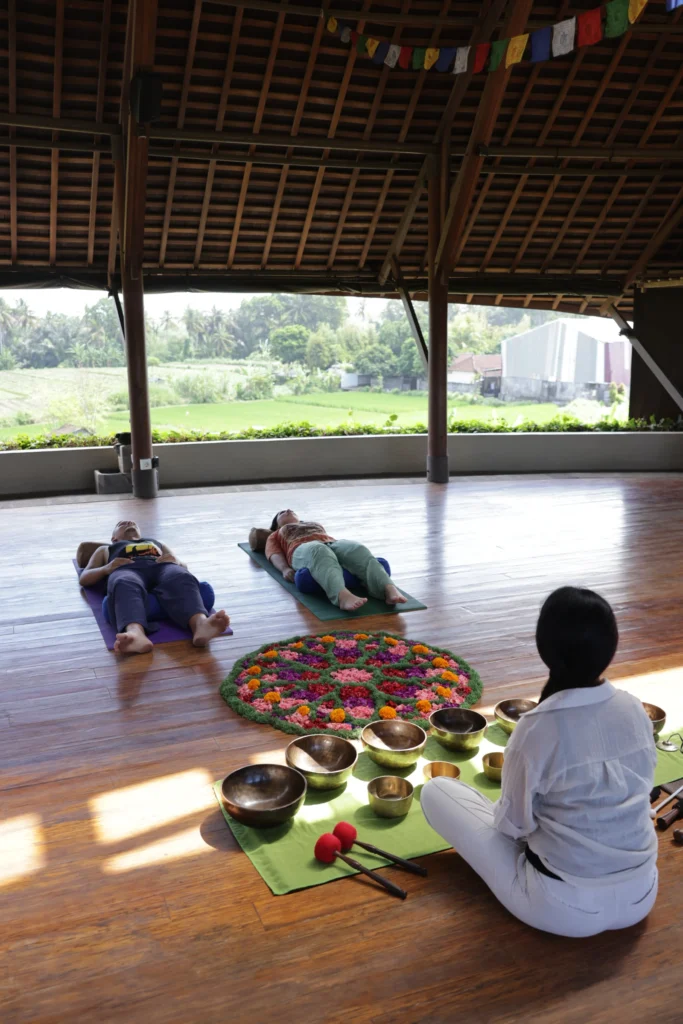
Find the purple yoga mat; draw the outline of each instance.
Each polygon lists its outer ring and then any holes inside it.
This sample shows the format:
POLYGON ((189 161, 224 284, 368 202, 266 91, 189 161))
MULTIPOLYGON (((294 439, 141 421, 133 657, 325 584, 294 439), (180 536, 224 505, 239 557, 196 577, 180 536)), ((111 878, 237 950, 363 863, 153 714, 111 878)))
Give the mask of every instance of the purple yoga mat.
MULTIPOLYGON (((80 588, 94 616, 108 650, 113 650, 116 638, 116 631, 106 620, 103 614, 102 603, 105 593, 98 587, 92 588, 80 588)), ((193 639, 191 631, 180 627, 165 619, 152 623, 157 628, 148 635, 154 645, 193 639)), ((79 577, 81 572, 75 559, 72 559, 74 567, 79 577)), ((227 636, 233 635, 233 631, 229 626, 222 635, 227 636)))

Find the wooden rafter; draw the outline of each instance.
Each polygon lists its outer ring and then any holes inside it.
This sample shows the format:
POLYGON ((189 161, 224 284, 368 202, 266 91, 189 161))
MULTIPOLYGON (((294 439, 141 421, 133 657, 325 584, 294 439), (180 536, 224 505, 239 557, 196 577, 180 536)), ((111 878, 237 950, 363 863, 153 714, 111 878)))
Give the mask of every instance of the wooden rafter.
MULTIPOLYGON (((220 96, 216 121, 216 132, 222 132, 234 70, 237 47, 239 42, 243 13, 242 8, 238 8, 235 13, 230 39, 230 43, 220 96)), ((199 266, 210 205, 217 162, 213 159, 209 165, 204 190, 200 218, 194 252, 194 259, 193 264, 195 268, 199 266)))
MULTIPOLYGON (((284 23, 284 14, 280 12, 275 27, 273 41, 266 66, 253 128, 253 135, 259 134, 272 79, 273 71, 284 23)), ((232 267, 234 262, 242 219, 246 203, 248 189, 253 163, 247 162, 244 169, 239 198, 233 226, 227 264, 228 270, 232 267)))
MULTIPOLYGON (((111 0, 103 0, 100 42, 100 52, 95 117, 98 122, 102 120, 106 85, 106 75, 111 16, 111 0)), ((100 151, 95 151, 93 155, 90 195, 90 203, 87 248, 87 261, 89 267, 93 264, 98 200, 100 160, 100 151)))
MULTIPOLYGON (((184 74, 177 123, 179 130, 184 127, 188 99, 191 80, 202 8, 202 0, 194 0, 194 6, 189 39, 186 56, 184 74)), ((159 265, 163 266, 165 262, 178 165, 178 155, 173 155, 169 175, 159 256, 159 265)))
POLYGON ((113 147, 115 159, 115 186, 113 191, 109 233, 108 264, 108 279, 111 286, 116 265, 117 239, 121 250, 123 246, 124 198, 124 186, 125 168, 123 159, 124 141, 127 135, 128 115, 127 108, 131 70, 134 4, 128 4, 126 23, 126 31, 124 43, 124 53, 120 84, 118 129, 120 134, 118 143, 113 147))
MULTIPOLYGON (((64 26, 64 0, 56 0, 55 15, 53 94, 52 118, 59 118, 61 110, 63 62, 64 26)), ((49 236, 49 261, 52 266, 56 264, 57 238, 57 224, 59 201, 59 152, 58 148, 52 148, 51 155, 50 217, 49 236)))
MULTIPOLYGON (((17 37, 16 28, 16 0, 8 0, 8 59, 9 81, 8 97, 9 113, 16 114, 17 83, 16 70, 17 37)), ((10 242, 11 262, 15 263, 18 257, 17 209, 18 205, 17 176, 17 155, 15 146, 10 145, 9 152, 10 200, 10 242)))

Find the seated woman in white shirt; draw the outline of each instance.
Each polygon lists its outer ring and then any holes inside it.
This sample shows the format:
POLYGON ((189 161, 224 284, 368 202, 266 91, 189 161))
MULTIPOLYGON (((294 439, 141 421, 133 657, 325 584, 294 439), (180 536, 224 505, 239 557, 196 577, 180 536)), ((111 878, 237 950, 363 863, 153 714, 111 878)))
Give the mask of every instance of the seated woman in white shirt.
POLYGON ((562 588, 548 597, 540 613, 536 635, 537 648, 550 673, 537 707, 523 716, 506 746, 500 799, 494 804, 467 784, 441 776, 423 786, 421 807, 430 825, 448 841, 486 883, 501 903, 524 923, 548 932, 574 938, 632 926, 648 915, 657 896, 657 837, 649 814, 656 755, 651 723, 637 697, 616 689, 601 676, 615 656, 618 640, 617 624, 610 605, 596 593, 574 588, 562 588))

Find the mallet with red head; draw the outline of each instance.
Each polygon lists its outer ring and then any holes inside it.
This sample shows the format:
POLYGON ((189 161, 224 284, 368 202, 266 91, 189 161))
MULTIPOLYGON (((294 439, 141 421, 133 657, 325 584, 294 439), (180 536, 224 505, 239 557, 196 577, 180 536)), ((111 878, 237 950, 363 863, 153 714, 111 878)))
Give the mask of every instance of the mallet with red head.
POLYGON ((344 853, 348 852, 354 844, 403 868, 416 875, 427 876, 427 869, 411 861, 402 858, 387 851, 382 850, 372 844, 358 840, 356 827, 347 822, 340 822, 334 827, 333 834, 341 841, 341 848, 344 853))
POLYGON ((317 860, 325 864, 331 864, 338 857, 353 868, 377 882, 393 895, 401 899, 405 899, 407 895, 405 891, 373 870, 367 868, 359 862, 343 853, 341 840, 330 832, 320 836, 315 845, 314 854, 317 860))

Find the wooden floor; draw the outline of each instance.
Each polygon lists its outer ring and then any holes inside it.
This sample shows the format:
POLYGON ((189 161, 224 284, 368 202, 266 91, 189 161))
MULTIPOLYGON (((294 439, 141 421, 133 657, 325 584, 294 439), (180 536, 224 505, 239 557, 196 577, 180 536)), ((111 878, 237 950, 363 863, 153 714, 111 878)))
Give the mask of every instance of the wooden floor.
POLYGON ((237 657, 266 641, 324 628, 236 548, 253 524, 267 525, 275 511, 288 505, 322 521, 334 535, 360 538, 391 561, 397 581, 430 607, 402 616, 362 620, 362 628, 382 627, 453 649, 472 663, 484 678, 484 709, 505 695, 537 693, 542 678, 532 636, 540 600, 557 585, 576 582, 599 589, 616 608, 623 639, 612 679, 665 705, 671 724, 683 723, 681 596, 683 587, 683 476, 458 478, 445 490, 415 480, 194 491, 165 495, 156 501, 78 499, 0 504, 0 1022, 77 1022, 341 1022, 359 1024, 534 1022, 682 1021, 678 971, 682 956, 683 851, 661 836, 661 896, 647 923, 631 931, 582 941, 562 940, 532 931, 507 914, 453 851, 429 858, 429 878, 412 880, 405 905, 354 879, 283 897, 273 897, 232 839, 213 800, 209 782, 248 761, 281 755, 286 736, 236 717, 218 696, 218 685, 237 657), (235 634, 202 653, 183 643, 157 648, 152 655, 122 662, 106 651, 77 585, 70 561, 80 540, 105 538, 120 517, 137 517, 145 533, 167 542, 200 577, 210 578, 232 616, 235 634))

